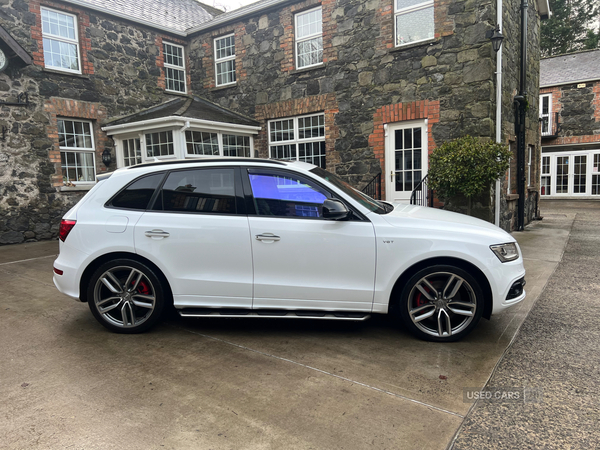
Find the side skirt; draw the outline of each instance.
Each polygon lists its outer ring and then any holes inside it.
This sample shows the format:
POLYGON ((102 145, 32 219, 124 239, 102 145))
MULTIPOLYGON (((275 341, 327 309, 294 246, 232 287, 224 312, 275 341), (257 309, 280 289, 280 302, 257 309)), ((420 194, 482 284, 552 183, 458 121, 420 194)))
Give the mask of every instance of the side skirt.
POLYGON ((337 320, 362 321, 366 320, 370 318, 370 314, 365 313, 343 312, 310 311, 304 310, 291 311, 289 310, 257 310, 235 309, 194 308, 185 308, 177 310, 181 317, 215 317, 230 318, 234 317, 253 318, 273 318, 296 319, 314 319, 337 320))

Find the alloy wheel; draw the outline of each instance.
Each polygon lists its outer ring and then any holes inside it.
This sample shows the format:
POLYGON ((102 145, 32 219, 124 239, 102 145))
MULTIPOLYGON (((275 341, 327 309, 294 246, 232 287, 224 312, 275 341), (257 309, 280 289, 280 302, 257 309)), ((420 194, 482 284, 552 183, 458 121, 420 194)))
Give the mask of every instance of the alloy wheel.
POLYGON ((109 269, 102 273, 95 284, 93 300, 96 308, 101 317, 108 323, 121 328, 129 328, 138 327, 149 319, 156 306, 156 291, 149 277, 140 270, 129 266, 117 266, 109 269))
POLYGON ((422 333, 439 338, 446 338, 459 333, 467 328, 476 315, 477 305, 476 295, 471 285, 463 278, 454 273, 446 272, 436 272, 426 275, 417 281, 410 292, 408 300, 408 310, 411 321, 422 333))

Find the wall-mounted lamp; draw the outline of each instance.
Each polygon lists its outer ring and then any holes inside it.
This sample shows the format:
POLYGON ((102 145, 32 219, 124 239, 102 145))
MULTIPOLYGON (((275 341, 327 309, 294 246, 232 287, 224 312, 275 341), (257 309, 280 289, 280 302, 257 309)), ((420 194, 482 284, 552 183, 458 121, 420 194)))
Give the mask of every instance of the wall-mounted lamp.
POLYGON ((487 31, 485 36, 486 38, 491 40, 493 49, 496 53, 500 50, 502 43, 505 37, 504 36, 500 31, 500 26, 498 25, 492 30, 487 31))
POLYGON ((112 161, 112 159, 111 154, 109 149, 105 149, 102 154, 102 161, 108 169, 112 161))

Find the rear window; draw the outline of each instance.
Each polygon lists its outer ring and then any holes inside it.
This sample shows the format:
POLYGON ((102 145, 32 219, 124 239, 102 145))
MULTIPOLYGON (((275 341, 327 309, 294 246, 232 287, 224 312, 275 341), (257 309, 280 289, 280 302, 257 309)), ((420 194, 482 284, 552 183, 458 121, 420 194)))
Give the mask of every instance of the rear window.
POLYGON ((146 176, 135 181, 115 196, 110 204, 112 207, 139 210, 146 210, 153 195, 156 189, 159 185, 164 176, 164 173, 157 174, 146 176))
POLYGON ((199 169, 180 171, 170 173, 161 190, 152 209, 161 211, 230 214, 236 214, 235 183, 235 169, 215 168, 199 169))

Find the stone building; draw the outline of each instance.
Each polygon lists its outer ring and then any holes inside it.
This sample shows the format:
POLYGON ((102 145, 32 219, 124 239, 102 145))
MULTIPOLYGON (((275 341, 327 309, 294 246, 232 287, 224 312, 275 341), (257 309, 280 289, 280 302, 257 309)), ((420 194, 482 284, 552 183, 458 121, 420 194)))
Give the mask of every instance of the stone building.
MULTIPOLYGON (((406 200, 427 171, 428 153, 445 141, 468 134, 512 144, 515 140, 514 98, 519 89, 521 0, 474 1, 466 0, 266 0, 226 13, 193 0, 5 0, 0 3, 0 46, 9 62, 0 75, 0 244, 56 237, 60 216, 94 184, 99 173, 145 161, 213 155, 301 159, 334 171, 360 189, 381 173, 382 197, 388 200, 406 200), (501 52, 495 54, 486 33, 499 24, 505 37, 501 52)), ((527 92, 537 99, 539 82, 539 18, 548 14, 548 0, 535 0, 527 11, 527 92)), ((508 229, 513 225, 516 181, 514 169, 484 206, 485 217, 508 229)), ((533 162, 539 160, 539 132, 537 102, 528 102, 526 138, 533 162)), ((534 213, 539 177, 534 163, 530 173, 533 183, 526 195, 527 222, 534 213)))
POLYGON ((569 54, 540 60, 540 99, 539 103, 542 150, 540 195, 546 198, 558 198, 583 199, 600 198, 600 50, 569 54))

